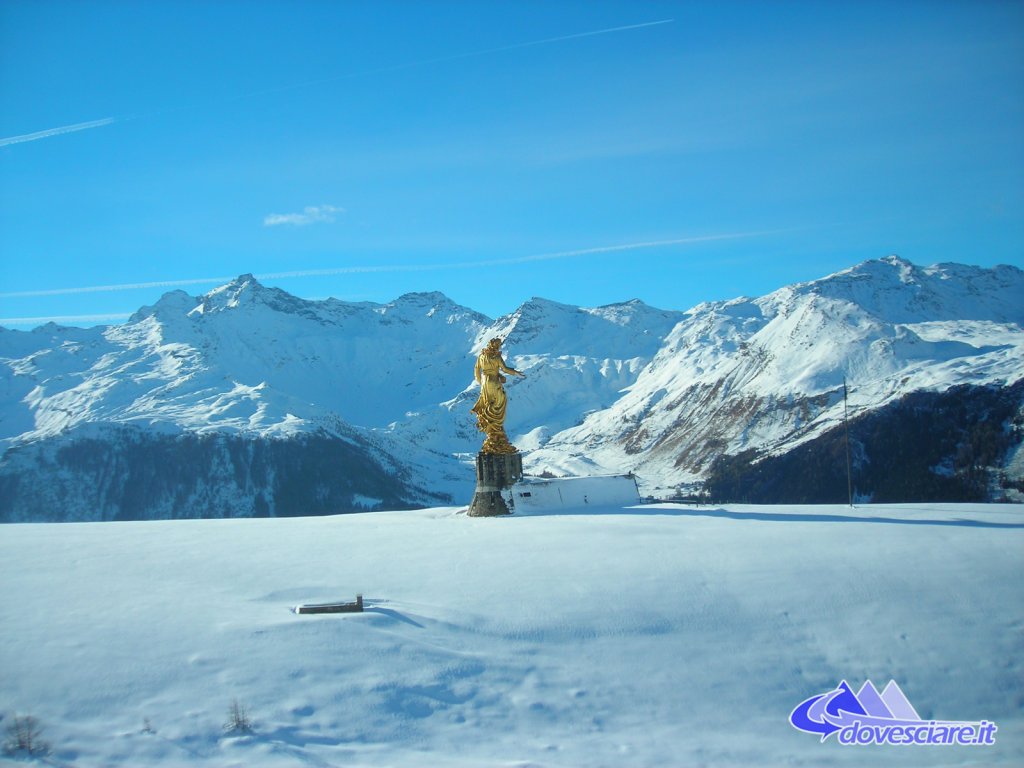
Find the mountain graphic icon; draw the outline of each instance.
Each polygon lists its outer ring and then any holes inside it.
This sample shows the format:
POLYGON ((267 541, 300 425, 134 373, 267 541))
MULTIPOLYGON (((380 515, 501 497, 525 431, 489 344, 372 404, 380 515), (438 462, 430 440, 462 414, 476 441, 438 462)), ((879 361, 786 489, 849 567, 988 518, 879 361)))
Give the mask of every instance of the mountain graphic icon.
MULTIPOLYGON (((921 719, 916 711, 897 684, 894 680, 891 679, 879 697, 889 711, 892 718, 902 720, 911 720, 920 721, 921 719)), ((870 681, 868 681, 867 685, 870 685, 870 681)))
POLYGON ((820 735, 823 741, 830 735, 849 723, 858 716, 895 723, 906 723, 921 722, 921 718, 894 680, 890 680, 881 693, 870 680, 866 680, 856 694, 844 679, 834 690, 807 699, 795 708, 790 716, 790 723, 800 730, 820 735))
MULTIPOLYGON (((866 714, 876 717, 883 718, 892 719, 894 715, 870 680, 867 680, 862 686, 855 696, 861 704, 866 714)), ((891 690, 887 685, 886 691, 891 690)))

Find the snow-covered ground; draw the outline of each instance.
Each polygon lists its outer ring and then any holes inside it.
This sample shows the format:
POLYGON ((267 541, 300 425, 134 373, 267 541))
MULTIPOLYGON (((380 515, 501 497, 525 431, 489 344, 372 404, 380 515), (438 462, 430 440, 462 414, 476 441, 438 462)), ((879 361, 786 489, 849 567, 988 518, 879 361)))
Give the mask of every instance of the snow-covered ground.
POLYGON ((627 766, 1024 765, 1024 589, 1024 505, 956 505, 840 507, 690 507, 661 505, 472 520, 454 508, 320 518, 3 526, 0 536, 0 730, 17 714, 37 717, 52 748, 47 764, 86 766, 627 766), (794 730, 787 720, 794 706, 847 680, 856 690, 866 678, 880 687, 894 678, 923 719, 995 721, 995 747, 848 747, 794 730), (364 614, 300 616, 289 610, 298 603, 352 598, 365 594, 364 614), (234 699, 249 710, 255 729, 247 736, 222 730, 234 699))

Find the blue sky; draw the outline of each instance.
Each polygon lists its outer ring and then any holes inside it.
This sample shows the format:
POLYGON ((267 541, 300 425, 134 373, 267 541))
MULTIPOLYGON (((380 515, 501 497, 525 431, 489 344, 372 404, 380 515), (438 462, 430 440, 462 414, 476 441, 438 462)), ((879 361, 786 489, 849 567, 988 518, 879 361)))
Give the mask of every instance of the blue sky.
POLYGON ((74 318, 79 326, 124 316, 176 286, 199 295, 226 278, 248 272, 299 296, 385 302, 409 291, 438 290, 495 318, 535 295, 586 307, 639 298, 655 306, 683 310, 701 301, 760 294, 892 253, 919 263, 1024 264, 1024 3, 966 0, 823 2, 248 2, 0 1, 0 324, 26 329, 38 318, 74 318))

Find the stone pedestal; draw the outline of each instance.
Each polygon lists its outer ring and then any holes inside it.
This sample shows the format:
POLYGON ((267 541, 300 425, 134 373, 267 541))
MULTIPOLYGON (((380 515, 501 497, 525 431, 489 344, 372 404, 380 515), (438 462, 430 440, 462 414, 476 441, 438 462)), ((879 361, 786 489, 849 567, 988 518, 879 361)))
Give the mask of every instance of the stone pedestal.
POLYGON ((477 454, 476 465, 476 490, 468 511, 468 516, 498 516, 512 513, 502 494, 522 477, 522 456, 518 453, 486 453, 482 452, 477 454))

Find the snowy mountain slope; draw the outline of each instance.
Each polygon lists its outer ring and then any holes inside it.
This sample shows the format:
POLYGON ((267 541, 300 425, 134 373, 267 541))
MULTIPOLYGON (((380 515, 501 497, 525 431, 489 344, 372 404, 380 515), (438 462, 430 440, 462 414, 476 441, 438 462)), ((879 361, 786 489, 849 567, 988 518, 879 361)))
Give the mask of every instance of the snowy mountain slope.
MULTIPOLYGON (((545 443, 551 434, 580 423, 585 414, 611 406, 630 385, 659 350, 665 336, 684 314, 650 307, 638 300, 595 308, 574 307, 535 297, 508 315, 481 330, 473 346, 474 356, 495 336, 504 339, 503 353, 509 365, 527 374, 525 379, 510 378, 506 385, 515 404, 509 410, 506 431, 520 450, 530 450, 545 443)), ((394 431, 415 442, 443 452, 475 452, 482 441, 470 411, 479 389, 472 381, 472 358, 465 377, 469 386, 453 398, 391 426, 394 431)))
POLYGON ((5 331, 1 356, 5 363, 2 439, 30 440, 51 436, 82 422, 137 422, 198 432, 244 432, 267 436, 322 429, 341 430, 339 419, 367 427, 383 426, 414 407, 436 403, 464 386, 469 348, 488 318, 456 305, 441 294, 409 294, 385 305, 303 301, 280 290, 263 287, 248 274, 196 300, 179 291, 165 295, 157 305, 142 309, 123 325, 85 331, 47 326, 28 334, 5 331))
POLYGON ((914 390, 942 390, 958 384, 1011 383, 1024 376, 1024 272, 1008 266, 990 270, 948 264, 922 269, 896 257, 866 263, 820 280, 784 288, 764 297, 698 305, 673 329, 655 358, 639 375, 635 386, 611 407, 590 415, 582 425, 560 433, 528 458, 528 467, 574 472, 591 470, 595 460, 601 468, 634 469, 652 485, 672 485, 701 478, 715 456, 754 447, 773 454, 789 450, 839 422, 842 416, 844 376, 849 382, 852 413, 881 407, 914 390))
POLYGON ((435 459, 424 468, 414 447, 406 445, 397 450, 394 441, 381 440, 370 431, 351 428, 342 433, 298 432, 287 437, 257 437, 243 433, 155 432, 135 424, 83 423, 58 436, 20 444, 6 451, 0 464, 0 522, 68 522, 194 518, 275 517, 421 507, 425 503, 450 503, 462 477, 450 477, 435 459))
MULTIPOLYGON (((989 269, 947 264, 923 269, 893 256, 759 297, 702 304, 686 312, 657 310, 638 301, 583 309, 535 297, 495 322, 436 293, 407 294, 387 304, 302 300, 245 275, 199 298, 175 290, 122 325, 84 330, 48 325, 28 333, 0 329, 0 445, 35 448, 0 459, 0 473, 23 489, 45 486, 61 444, 104 424, 128 447, 138 435, 118 428, 142 429, 155 442, 230 435, 253 441, 315 435, 359 445, 383 473, 401 477, 391 496, 367 488, 325 491, 333 499, 365 497, 411 504, 419 487, 421 504, 469 497, 474 476, 466 461, 481 444, 470 409, 477 391, 471 377, 475 354, 493 335, 504 337, 506 360, 528 376, 510 379, 508 433, 525 453, 527 471, 578 474, 637 472, 646 491, 703 480, 717 457, 751 450, 780 455, 822 435, 841 421, 844 376, 849 381, 852 417, 891 406, 916 390, 941 392, 963 384, 1007 386, 1024 377, 1024 273, 1012 267, 989 269)), ((275 497, 275 490, 249 488, 228 508, 256 511, 257 499, 275 497)), ((234 461, 219 461, 228 486, 234 461)))
POLYGON ((36 717, 53 751, 38 764, 154 766, 323 766, 475 768, 661 768, 665 766, 1020 766, 1024 760, 1024 680, 1019 673, 1024 594, 1019 587, 1024 539, 1021 505, 914 505, 867 507, 690 507, 660 505, 485 519, 454 515, 454 508, 283 520, 227 520, 7 526, 0 537, 0 670, 0 726, 6 728, 16 714, 36 717), (880 688, 894 678, 923 719, 995 722, 998 728, 993 746, 846 746, 795 730, 787 721, 794 706, 847 680, 855 689, 868 679, 880 688), (298 603, 350 599, 365 594, 365 614, 300 616, 289 610, 298 603), (248 735, 223 730, 233 699, 247 709, 254 728, 248 735))
MULTIPOLYGON (((4 440, 10 445, 33 445, 48 438, 59 441, 53 448, 25 450, 0 468, 0 474, 28 493, 32 460, 54 472, 50 457, 61 457, 60 445, 80 438, 83 426, 101 424, 143 427, 157 439, 186 441, 189 435, 240 435, 248 439, 284 438, 323 433, 363 446, 384 466, 404 465, 411 487, 423 488, 422 504, 471 493, 472 473, 451 456, 478 449, 480 438, 469 410, 475 395, 472 373, 475 352, 495 333, 508 338, 509 361, 530 373, 516 390, 517 406, 509 426, 526 448, 553 431, 579 423, 583 413, 610 405, 650 359, 682 313, 657 311, 638 301, 586 310, 536 298, 496 324, 438 294, 409 294, 387 305, 305 301, 260 284, 248 274, 197 299, 177 290, 164 296, 155 306, 143 308, 123 325, 85 331, 48 326, 28 334, 5 331, 2 337, 4 440)), ((233 489, 236 501, 220 503, 225 510, 274 508, 272 491, 237 488, 226 458, 223 484, 233 489)), ((101 519, 118 517, 116 497, 90 499, 101 519)), ((53 503, 55 491, 41 475, 32 508, 53 503)), ((107 431, 112 442, 135 447, 137 432, 107 431)), ((93 480, 71 471, 66 486, 93 480)), ((189 478, 188 484, 206 488, 213 479, 189 478)), ((204 517, 213 514, 209 501, 198 503, 204 517)), ((408 504, 408 488, 395 492, 408 504)), ((66 513, 71 517, 87 514, 85 509, 66 513)), ((365 493, 383 502, 380 493, 365 493)))
POLYGON ((1024 501, 1024 473, 1013 461, 1024 442, 1024 377, 1011 385, 958 385, 942 391, 917 390, 886 406, 862 412, 845 424, 828 430, 783 453, 767 456, 753 448, 735 455, 722 455, 714 461, 701 489, 708 499, 760 503, 794 503, 847 502, 851 491, 855 499, 877 503, 911 499, 918 501, 1024 501))
POLYGON ((469 348, 488 318, 456 305, 440 294, 408 294, 386 305, 304 301, 244 276, 199 298, 177 291, 166 295, 154 306, 141 309, 124 325, 85 330, 46 326, 29 333, 4 331, 0 341, 0 440, 17 449, 0 460, 0 484, 9 492, 0 505, 0 519, 82 519, 273 514, 296 514, 297 495, 280 487, 284 474, 324 488, 313 506, 334 512, 386 503, 390 506, 443 501, 466 483, 443 457, 429 456, 400 436, 371 430, 404 414, 411 403, 434 403, 464 386, 469 348), (244 457, 258 450, 245 441, 301 438, 295 446, 270 445, 269 454, 292 464, 291 449, 335 440, 327 450, 338 458, 337 478, 272 468, 262 476, 262 487, 253 487, 244 457), (129 492, 141 477, 161 476, 161 455, 194 468, 151 499, 129 492), (111 450, 108 460, 126 475, 108 483, 89 465, 68 462, 98 440, 111 450), (209 456, 210 446, 193 438, 221 436, 214 472, 195 459, 209 456), (353 486, 344 475, 363 465, 353 486))

